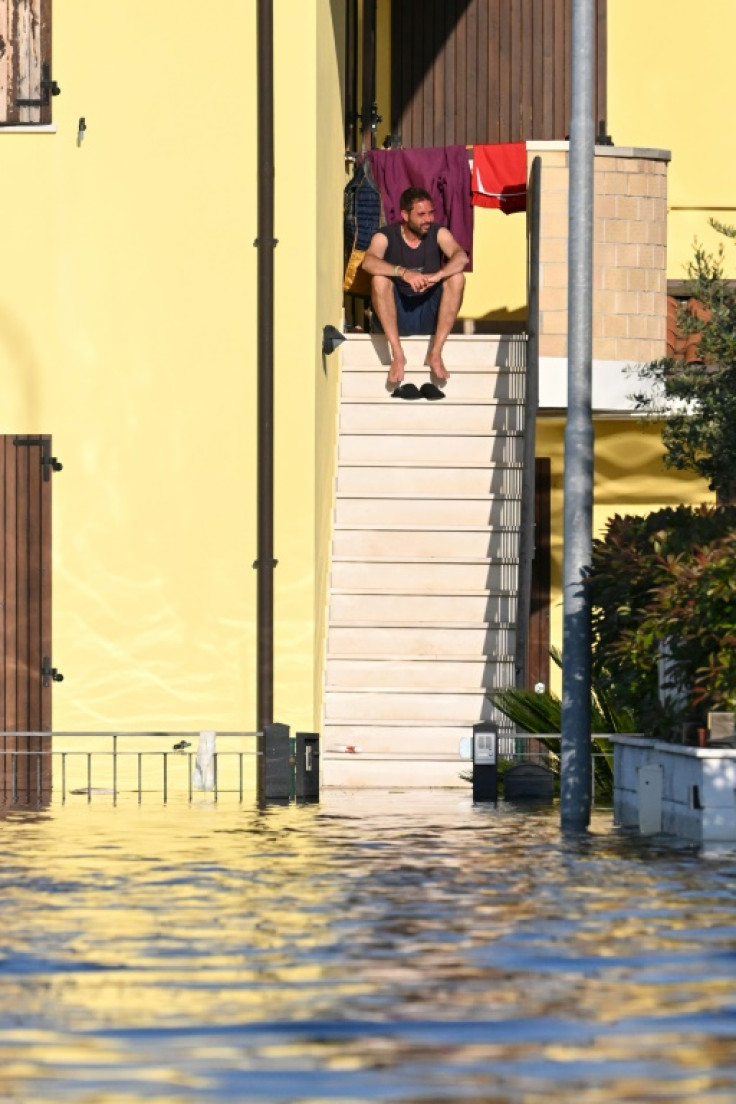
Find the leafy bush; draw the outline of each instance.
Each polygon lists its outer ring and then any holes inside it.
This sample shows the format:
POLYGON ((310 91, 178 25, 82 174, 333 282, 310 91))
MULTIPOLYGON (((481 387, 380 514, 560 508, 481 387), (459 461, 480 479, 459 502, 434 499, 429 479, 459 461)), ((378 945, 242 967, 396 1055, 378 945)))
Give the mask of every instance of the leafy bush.
MULTIPOLYGON (((655 387, 652 393, 633 396, 639 408, 662 420, 662 438, 666 451, 665 464, 676 469, 694 471, 707 480, 721 502, 736 502, 736 295, 733 284, 724 278, 724 250, 722 245, 715 255, 698 245, 688 269, 690 295, 696 307, 683 306, 678 313, 678 327, 683 334, 697 335, 699 363, 687 363, 685 359, 668 358, 637 368, 637 373, 655 387)), ((713 228, 728 239, 736 239, 736 228, 711 220, 713 228)))
POLYGON ((703 721, 709 708, 736 709, 736 578, 736 506, 688 508, 684 506, 664 509, 643 517, 617 516, 610 520, 604 540, 595 541, 589 581, 593 611, 593 673, 598 684, 616 688, 616 700, 635 714, 637 728, 668 738, 674 724, 685 719, 703 721), (671 689, 684 695, 685 705, 659 703, 658 662, 665 641, 672 660, 671 689))

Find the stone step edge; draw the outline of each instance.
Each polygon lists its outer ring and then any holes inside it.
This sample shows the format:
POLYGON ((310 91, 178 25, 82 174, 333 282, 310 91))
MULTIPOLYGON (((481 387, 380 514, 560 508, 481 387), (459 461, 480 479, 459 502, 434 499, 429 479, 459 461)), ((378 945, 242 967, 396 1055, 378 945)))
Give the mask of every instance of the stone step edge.
POLYGON ((335 500, 361 500, 392 501, 411 500, 446 502, 464 501, 495 502, 522 502, 521 494, 506 494, 497 491, 484 494, 448 494, 413 493, 408 490, 401 493, 346 491, 336 491, 335 500))
POLYGON ((321 758, 333 758, 376 761, 439 762, 464 763, 471 767, 471 761, 461 758, 458 754, 442 753, 431 754, 394 752, 365 752, 358 750, 351 752, 338 747, 334 748, 326 748, 321 751, 321 758))
POLYGON ((369 693, 416 694, 421 697, 425 694, 438 694, 445 697, 449 694, 458 694, 462 697, 467 697, 471 694, 478 694, 479 697, 487 698, 489 690, 510 690, 512 687, 433 687, 425 686, 393 687, 332 686, 328 683, 324 689, 324 695, 327 701, 328 694, 362 694, 369 693))
POLYGON ((445 655, 441 654, 423 655, 419 653, 415 653, 404 655, 393 653, 389 654, 379 653, 365 653, 345 655, 328 653, 326 657, 327 662, 336 661, 363 661, 392 663, 397 662, 424 662, 428 663, 453 662, 463 663, 470 662, 481 663, 479 662, 511 663, 515 662, 515 657, 507 654, 499 655, 477 654, 455 654, 445 655))
MULTIPOLYGON (((519 375, 523 378, 526 374, 526 368, 524 364, 504 364, 470 363, 446 363, 446 367, 451 376, 457 375, 519 375)), ((369 364, 347 361, 343 359, 340 371, 341 375, 359 374, 363 375, 372 374, 378 380, 385 380, 386 376, 384 369, 388 369, 388 364, 369 364)), ((427 375, 428 364, 408 363, 404 374, 427 375)))
MULTIPOLYGON (((419 431, 415 430, 405 430, 395 427, 365 428, 346 430, 340 436, 346 438, 368 437, 379 436, 403 437, 409 433, 414 434, 421 433, 422 436, 443 438, 449 436, 457 436, 457 432, 436 427, 419 431)), ((487 430, 462 432, 462 439, 494 440, 504 438, 515 438, 523 437, 525 431, 514 429, 495 429, 491 426, 487 430)))
POLYGON ((337 563, 394 564, 434 564, 439 566, 450 565, 460 565, 477 566, 482 565, 505 566, 518 566, 519 558, 465 557, 431 557, 409 556, 403 557, 390 555, 386 556, 360 556, 332 555, 332 563, 337 563))
POLYGON ((350 587, 330 587, 330 594, 339 595, 371 596, 384 595, 396 597, 404 596, 409 597, 502 597, 516 596, 518 588, 464 588, 443 586, 437 589, 423 587, 412 589, 403 586, 395 587, 382 586, 376 587, 361 586, 350 587))
POLYGON ((413 406, 421 410, 426 406, 436 406, 441 402, 442 407, 453 406, 510 406, 523 408, 525 404, 523 399, 457 399, 447 394, 443 400, 414 399, 394 399, 387 391, 385 395, 378 396, 368 395, 340 395, 340 406, 384 406, 388 404, 395 406, 413 406))
POLYGON ((354 686, 352 687, 331 687, 328 692, 334 694, 354 694, 358 695, 373 694, 385 694, 398 695, 415 694, 419 696, 445 696, 454 694, 465 695, 475 695, 479 697, 486 697, 489 690, 512 689, 512 687, 461 687, 417 687, 409 686, 405 687, 383 686, 354 686))
POLYGON ((364 436, 393 437, 459 438, 465 439, 472 438, 484 439, 507 438, 524 438, 524 429, 516 429, 491 430, 487 432, 471 432, 459 431, 451 427, 409 428, 386 427, 382 426, 374 428, 348 429, 340 429, 339 435, 340 439, 364 436))
POLYGON ((444 470, 455 469, 459 470, 500 471, 524 471, 524 464, 520 461, 495 462, 491 460, 482 463, 466 461, 449 461, 445 463, 434 461, 393 461, 384 459, 363 461, 359 460, 343 460, 338 458, 338 472, 353 468, 362 469, 391 469, 444 470))
MULTIPOLYGON (((416 720, 384 718, 367 720, 352 718, 332 718, 323 720, 320 736, 325 739, 331 727, 352 728, 359 727, 363 729, 409 728, 418 730, 429 729, 461 729, 472 730, 474 725, 480 723, 476 717, 466 719, 416 720)), ((495 722, 504 735, 509 733, 516 734, 512 723, 495 722)))
POLYGON ((403 522, 388 524, 365 524, 334 522, 333 530, 348 532, 371 532, 380 533, 384 532, 429 533, 478 533, 512 535, 519 535, 519 526, 509 525, 456 525, 444 526, 433 524, 425 524, 409 525, 403 522))
POLYGON ((455 629, 473 629, 515 631, 517 627, 515 622, 488 621, 452 622, 436 620, 424 622, 418 622, 413 619, 409 621, 404 620, 396 621, 377 622, 372 620, 368 621, 364 619, 339 621, 328 619, 328 628, 373 628, 377 629, 398 628, 404 628, 421 630, 432 629, 450 630, 455 629))

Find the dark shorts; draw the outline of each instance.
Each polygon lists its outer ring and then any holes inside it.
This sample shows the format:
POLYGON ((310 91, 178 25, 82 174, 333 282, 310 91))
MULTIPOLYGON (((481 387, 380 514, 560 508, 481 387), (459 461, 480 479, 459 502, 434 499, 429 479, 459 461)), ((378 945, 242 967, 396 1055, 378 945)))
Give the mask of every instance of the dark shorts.
MULTIPOLYGON (((435 333, 443 285, 440 281, 426 292, 419 295, 405 295, 400 292, 398 285, 394 282, 394 294, 397 313, 398 331, 400 336, 431 335, 435 333)), ((383 332, 379 319, 374 313, 372 325, 373 332, 383 332)))

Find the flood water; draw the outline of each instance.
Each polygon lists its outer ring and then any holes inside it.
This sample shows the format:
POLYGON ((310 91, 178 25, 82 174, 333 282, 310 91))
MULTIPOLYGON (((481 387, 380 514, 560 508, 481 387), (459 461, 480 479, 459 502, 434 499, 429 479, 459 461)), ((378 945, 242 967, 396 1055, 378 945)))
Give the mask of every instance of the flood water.
POLYGON ((373 794, 327 792, 319 805, 257 808, 200 796, 193 803, 73 798, 42 811, 5 811, 0 883, 0 1101, 68 1100, 78 1104, 211 1101, 326 1102, 487 1102, 491 1104, 736 1101, 736 853, 673 849, 617 833, 609 810, 595 812, 589 835, 577 839, 560 836, 558 810, 473 806, 466 791, 373 794))

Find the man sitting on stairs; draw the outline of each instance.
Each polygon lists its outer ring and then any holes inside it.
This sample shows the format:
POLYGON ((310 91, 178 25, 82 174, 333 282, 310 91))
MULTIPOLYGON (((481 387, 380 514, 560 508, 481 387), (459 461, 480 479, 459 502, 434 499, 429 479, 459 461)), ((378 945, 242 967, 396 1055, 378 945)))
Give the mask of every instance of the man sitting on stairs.
POLYGON ((450 378, 442 358, 443 347, 457 317, 462 301, 465 283, 464 270, 470 258, 447 228, 434 223, 435 210, 430 194, 422 188, 412 187, 405 190, 400 197, 401 222, 382 227, 374 234, 361 266, 371 277, 373 306, 391 350, 391 364, 387 383, 397 387, 403 383, 406 361, 399 337, 414 335, 434 335, 425 362, 438 382, 450 378))

